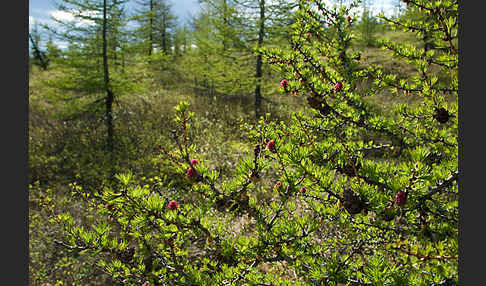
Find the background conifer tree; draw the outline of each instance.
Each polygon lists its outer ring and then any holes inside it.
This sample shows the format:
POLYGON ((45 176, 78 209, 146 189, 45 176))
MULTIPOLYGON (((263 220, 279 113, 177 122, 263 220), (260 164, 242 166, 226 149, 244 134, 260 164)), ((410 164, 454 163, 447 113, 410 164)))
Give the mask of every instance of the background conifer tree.
POLYGON ((70 112, 60 115, 66 120, 87 117, 102 118, 106 128, 104 133, 106 138, 103 144, 108 167, 113 177, 116 167, 116 146, 114 130, 114 104, 117 96, 126 91, 129 86, 121 68, 120 70, 123 49, 121 49, 124 43, 126 18, 123 7, 127 0, 90 0, 88 1, 60 1, 56 3, 57 9, 65 14, 70 16, 72 20, 53 19, 58 23, 58 28, 47 27, 57 39, 68 43, 68 48, 64 54, 65 56, 58 64, 65 69, 65 73, 49 81, 52 87, 63 92, 55 94, 56 98, 64 98, 71 108, 70 112), (71 93, 77 93, 76 97, 72 97, 71 93))

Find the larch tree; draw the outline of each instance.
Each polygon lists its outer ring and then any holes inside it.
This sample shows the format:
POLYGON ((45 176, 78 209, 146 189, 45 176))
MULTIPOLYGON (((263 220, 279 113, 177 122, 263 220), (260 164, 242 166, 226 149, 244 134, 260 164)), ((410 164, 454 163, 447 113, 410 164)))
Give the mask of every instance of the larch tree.
POLYGON ((177 22, 177 17, 173 14, 172 10, 172 6, 170 2, 160 0, 155 3, 155 9, 156 13, 155 24, 156 41, 161 49, 165 54, 171 53, 171 49, 173 42, 174 33, 176 26, 177 22))
POLYGON ((289 46, 260 50, 265 60, 282 71, 286 77, 280 82, 282 96, 297 95, 305 108, 292 114, 288 123, 264 118, 247 135, 254 152, 232 167, 236 174, 227 177, 201 157, 191 131, 196 114, 190 111, 188 102, 181 102, 175 109, 177 126, 173 133, 174 145, 159 146, 161 154, 174 173, 165 172, 151 180, 132 173, 117 175, 118 185, 113 188, 105 188, 94 197, 81 196, 99 215, 91 226, 85 227, 67 213, 54 218, 64 229, 61 245, 85 258, 96 259, 98 267, 121 285, 426 285, 434 286, 458 285, 458 181, 461 176, 458 169, 458 2, 453 0, 436 1, 414 0, 411 4, 421 8, 428 21, 405 22, 381 17, 398 29, 414 30, 418 40, 423 30, 429 31, 434 40, 434 48, 428 51, 402 42, 383 40, 378 42, 399 60, 414 69, 405 77, 380 65, 371 65, 362 60, 359 51, 352 51, 352 22, 346 20, 356 3, 348 7, 329 7, 324 0, 302 0, 297 11, 289 46), (397 101, 387 102, 380 100, 389 90, 397 101))
POLYGON ((132 18, 138 22, 138 27, 134 32, 141 42, 143 51, 149 58, 149 63, 154 63, 155 58, 152 56, 158 51, 163 52, 157 56, 164 58, 164 56, 171 54, 172 47, 175 35, 175 31, 177 26, 177 19, 172 10, 172 6, 170 2, 166 0, 144 0, 137 2, 140 8, 135 11, 135 16, 132 18))
POLYGON ((153 52, 154 43, 154 39, 155 7, 155 0, 144 0, 137 3, 141 6, 141 10, 136 11, 137 15, 133 18, 139 22, 139 28, 137 32, 145 41, 146 45, 147 53, 150 58, 153 52))
POLYGON ((39 28, 39 24, 35 21, 34 25, 29 34, 29 38, 31 45, 31 52, 33 56, 34 60, 34 63, 38 65, 43 69, 41 70, 47 70, 49 63, 49 59, 46 54, 42 51, 41 46, 41 32, 39 28))
POLYGON ((201 2, 201 12, 192 21, 192 25, 194 44, 197 47, 190 52, 185 65, 193 69, 194 85, 197 94, 204 93, 210 96, 231 95, 246 95, 251 85, 251 76, 249 76, 249 64, 251 61, 251 55, 248 55, 244 40, 242 38, 242 25, 238 22, 237 11, 234 6, 234 2, 227 0, 205 0, 201 2))
POLYGON ((375 43, 376 34, 378 25, 377 18, 372 15, 371 2, 368 0, 366 0, 361 2, 362 11, 360 19, 358 23, 357 28, 360 34, 360 39, 363 45, 370 47, 374 45, 375 43))
MULTIPOLYGON (((268 38, 273 36, 273 34, 278 35, 282 32, 275 28, 280 26, 274 24, 281 22, 287 22, 291 17, 290 12, 297 7, 297 1, 290 1, 246 0, 234 0, 240 9, 245 12, 241 14, 244 20, 240 21, 247 23, 246 30, 248 34, 248 38, 251 44, 249 47, 256 50, 255 61, 255 66, 254 81, 255 87, 254 91, 255 103, 255 114, 256 118, 260 118, 261 112, 262 93, 263 65, 262 56, 258 49, 263 47, 268 38), (269 29, 269 27, 273 27, 275 29, 269 29)), ((279 27, 283 30, 285 28, 279 27)))
POLYGON ((63 0, 55 3, 57 9, 62 17, 53 17, 59 27, 46 27, 60 40, 68 42, 68 48, 65 54, 67 56, 59 63, 67 70, 64 74, 51 82, 54 87, 63 90, 65 100, 72 103, 72 113, 67 115, 67 119, 74 119, 86 114, 95 114, 101 111, 104 105, 103 117, 106 128, 106 135, 105 148, 111 171, 111 177, 114 173, 116 168, 114 130, 113 105, 116 99, 116 94, 120 87, 119 81, 114 82, 113 70, 119 49, 124 22, 123 6, 128 0, 63 0), (70 92, 78 94, 73 98, 70 92))

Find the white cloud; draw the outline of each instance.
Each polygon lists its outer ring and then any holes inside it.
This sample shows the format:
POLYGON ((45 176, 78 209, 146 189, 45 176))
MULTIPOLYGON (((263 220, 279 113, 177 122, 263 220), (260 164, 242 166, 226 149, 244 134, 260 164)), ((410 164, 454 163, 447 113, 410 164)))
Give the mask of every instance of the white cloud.
POLYGON ((73 14, 63 11, 58 10, 54 10, 49 12, 50 16, 51 16, 56 19, 62 21, 74 21, 75 18, 73 14))
POLYGON ((374 15, 378 14, 382 12, 388 17, 393 15, 396 11, 396 6, 389 2, 384 3, 382 2, 380 3, 376 3, 370 7, 374 15))
MULTIPOLYGON (((95 21, 87 19, 84 19, 77 17, 75 12, 69 12, 57 10, 51 10, 44 13, 51 17, 51 18, 45 18, 41 16, 33 16, 29 15, 29 29, 33 28, 35 23, 38 23, 40 25, 47 25, 55 29, 60 29, 59 23, 52 19, 54 18, 63 22, 74 22, 77 27, 93 25, 95 21)), ((54 37, 53 40, 58 47, 65 50, 68 46, 68 42, 60 40, 54 37)), ((94 11, 92 11, 82 13, 83 16, 90 16, 94 18, 99 14, 94 11)), ((43 34, 43 41, 47 40, 47 34, 43 34)))
POLYGON ((57 22, 52 19, 48 18, 44 18, 40 17, 29 16, 29 28, 32 28, 34 25, 36 23, 40 25, 56 26, 57 24, 57 22))
POLYGON ((93 25, 96 23, 92 20, 88 19, 84 19, 78 16, 91 17, 93 18, 100 17, 100 13, 96 11, 84 11, 80 13, 80 14, 74 11, 70 11, 52 10, 53 11, 49 11, 49 15, 54 18, 60 21, 65 22, 76 22, 76 25, 79 26, 89 25, 93 25))
POLYGON ((30 16, 29 17, 29 28, 33 28, 35 24, 38 24, 40 26, 44 24, 50 25, 55 24, 53 23, 55 22, 50 19, 41 18, 30 16))
MULTIPOLYGON (((383 12, 386 17, 394 16, 393 15, 397 13, 397 8, 395 4, 391 3, 391 1, 375 1, 369 6, 369 10, 371 15, 376 16, 381 13, 383 12)), ((359 18, 363 12, 363 6, 359 5, 361 6, 359 6, 352 10, 354 15, 359 18)), ((401 6, 405 7, 405 4, 401 6)))

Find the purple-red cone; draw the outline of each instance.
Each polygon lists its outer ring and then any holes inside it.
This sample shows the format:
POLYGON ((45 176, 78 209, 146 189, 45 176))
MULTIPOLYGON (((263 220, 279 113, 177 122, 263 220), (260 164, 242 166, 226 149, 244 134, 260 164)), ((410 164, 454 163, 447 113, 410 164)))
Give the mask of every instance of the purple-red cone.
POLYGON ((396 195, 394 200, 395 202, 398 206, 402 206, 406 204, 407 202, 407 193, 403 191, 399 191, 396 195))
POLYGON ((289 84, 287 80, 285 79, 280 82, 280 86, 285 89, 287 89, 287 88, 289 84))
POLYGON ((169 202, 168 206, 170 210, 176 210, 178 207, 178 203, 176 201, 173 201, 169 202))
POLYGON ((338 81, 334 86, 334 90, 339 92, 340 91, 344 90, 343 89, 343 85, 342 82, 338 81))
POLYGON ((197 175, 196 171, 195 171, 192 167, 188 169, 186 173, 186 177, 190 179, 192 179, 196 177, 197 175))
POLYGON ((198 160, 196 159, 192 159, 191 162, 192 165, 197 165, 198 164, 198 160))
POLYGON ((266 146, 268 150, 275 153, 276 152, 275 145, 276 144, 274 140, 270 140, 267 144, 266 146))

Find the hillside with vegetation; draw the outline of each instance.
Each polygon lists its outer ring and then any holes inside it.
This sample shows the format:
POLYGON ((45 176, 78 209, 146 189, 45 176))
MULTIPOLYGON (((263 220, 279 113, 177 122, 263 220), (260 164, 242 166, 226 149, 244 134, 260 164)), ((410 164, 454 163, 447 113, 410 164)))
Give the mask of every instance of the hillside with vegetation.
POLYGON ((175 16, 168 0, 138 0, 138 9, 126 9, 131 0, 58 0, 56 9, 71 13, 78 22, 61 21, 53 26, 35 26, 30 32, 29 83, 29 285, 458 285, 458 84, 457 1, 395 0, 399 8, 390 16, 372 14, 371 1, 200 0, 201 12, 185 23, 175 16), (68 43, 66 48, 58 48, 59 40, 68 43))

